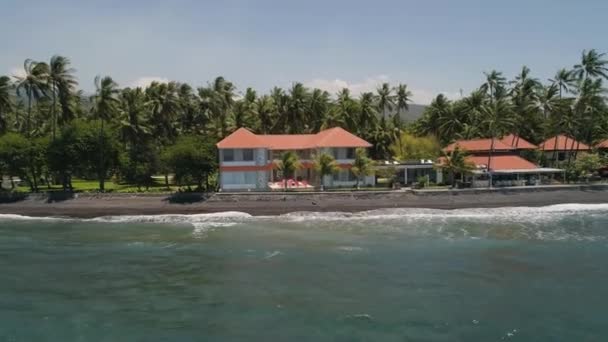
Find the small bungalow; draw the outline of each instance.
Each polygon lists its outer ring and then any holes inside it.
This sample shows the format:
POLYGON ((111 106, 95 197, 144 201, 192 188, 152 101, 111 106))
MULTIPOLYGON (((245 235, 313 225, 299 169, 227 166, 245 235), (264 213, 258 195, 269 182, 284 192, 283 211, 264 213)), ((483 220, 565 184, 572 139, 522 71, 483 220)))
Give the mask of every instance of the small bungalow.
POLYGON ((546 159, 549 160, 565 161, 574 157, 580 152, 590 152, 591 147, 568 136, 564 135, 557 135, 546 140, 539 145, 539 149, 544 153, 546 159))
POLYGON ((454 151, 456 146, 470 154, 466 159, 476 168, 465 179, 467 184, 472 187, 489 187, 490 172, 492 176, 492 186, 500 187, 507 186, 521 186, 547 184, 551 182, 554 175, 562 173, 563 170, 552 168, 543 168, 521 157, 521 152, 527 150, 534 150, 536 146, 522 138, 512 134, 499 139, 479 139, 458 141, 446 147, 444 151, 448 153, 454 151))

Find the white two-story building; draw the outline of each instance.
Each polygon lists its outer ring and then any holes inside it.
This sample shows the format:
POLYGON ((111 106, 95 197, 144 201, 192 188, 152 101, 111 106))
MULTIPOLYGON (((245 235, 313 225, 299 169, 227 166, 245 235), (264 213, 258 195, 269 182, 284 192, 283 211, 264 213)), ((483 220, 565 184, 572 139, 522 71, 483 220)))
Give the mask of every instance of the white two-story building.
MULTIPOLYGON (((322 184, 329 187, 353 187, 356 183, 356 179, 350 170, 355 158, 355 149, 360 148, 370 148, 371 144, 341 128, 331 128, 315 134, 287 135, 258 135, 244 128, 240 128, 217 144, 219 150, 220 188, 225 191, 236 190, 267 190, 273 188, 273 185, 283 181, 283 177, 275 167, 275 161, 280 159, 281 154, 287 151, 293 151, 297 153, 302 167, 296 173, 293 180, 297 187, 318 187, 321 183, 321 179, 314 170, 313 164, 314 156, 320 153, 328 153, 333 155, 340 167, 340 171, 333 175, 326 176, 322 184)), ((375 176, 366 176, 361 183, 362 186, 375 184, 375 176)))

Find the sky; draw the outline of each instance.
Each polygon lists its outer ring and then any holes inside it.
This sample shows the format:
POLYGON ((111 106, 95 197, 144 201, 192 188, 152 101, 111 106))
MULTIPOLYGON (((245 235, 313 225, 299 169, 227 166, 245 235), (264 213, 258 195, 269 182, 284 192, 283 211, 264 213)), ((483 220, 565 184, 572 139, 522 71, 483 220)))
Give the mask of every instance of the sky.
POLYGON ((144 86, 154 80, 172 80, 203 86, 220 75, 235 83, 241 93, 249 86, 264 94, 275 86, 287 88, 294 82, 301 82, 310 87, 318 87, 334 93, 347 86, 354 94, 374 90, 381 82, 406 83, 412 92, 414 103, 427 104, 440 92, 454 99, 475 89, 483 82, 483 72, 497 69, 511 79, 525 65, 531 68, 534 76, 542 80, 552 77, 559 68, 570 67, 578 62, 584 48, 608 52, 608 28, 605 17, 608 12, 608 0, 512 0, 508 1, 446 0, 374 0, 308 0, 304 1, 236 0, 209 1, 205 0, 112 0, 98 1, 76 0, 0 0, 0 74, 19 75, 25 58, 47 61, 57 53, 71 58, 82 89, 86 91, 94 90, 93 80, 96 75, 110 75, 122 86, 144 86))

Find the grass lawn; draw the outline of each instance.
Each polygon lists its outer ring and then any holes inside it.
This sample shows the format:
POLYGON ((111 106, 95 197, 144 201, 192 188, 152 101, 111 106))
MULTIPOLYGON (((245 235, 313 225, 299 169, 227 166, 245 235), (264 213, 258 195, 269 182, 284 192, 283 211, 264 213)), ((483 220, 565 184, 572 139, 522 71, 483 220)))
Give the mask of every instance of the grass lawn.
MULTIPOLYGON (((118 183, 111 180, 106 180, 105 185, 105 191, 108 192, 127 193, 150 192, 172 192, 177 191, 180 187, 171 184, 169 189, 165 186, 164 182, 156 182, 147 189, 144 187, 139 188, 132 184, 122 183, 118 183)), ((72 184, 75 192, 97 192, 99 188, 99 182, 96 180, 73 179, 72 184)), ((63 189, 61 184, 53 184, 50 188, 46 185, 39 185, 39 189, 41 192, 56 191, 62 191, 63 189)), ((25 192, 29 192, 30 188, 27 184, 23 183, 17 188, 18 191, 25 192)), ((192 185, 193 190, 197 185, 192 185)))

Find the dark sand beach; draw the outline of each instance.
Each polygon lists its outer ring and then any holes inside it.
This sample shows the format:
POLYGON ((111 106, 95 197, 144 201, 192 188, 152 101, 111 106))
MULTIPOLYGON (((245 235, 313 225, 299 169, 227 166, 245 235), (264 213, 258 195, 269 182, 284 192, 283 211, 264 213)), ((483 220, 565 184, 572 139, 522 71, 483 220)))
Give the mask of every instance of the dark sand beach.
POLYGON ((350 192, 320 193, 221 193, 203 196, 180 195, 98 194, 77 194, 74 198, 54 200, 45 195, 32 195, 24 199, 10 203, 0 204, 0 214, 15 214, 29 216, 64 216, 85 218, 116 215, 198 214, 232 211, 244 212, 253 215, 278 215, 293 212, 307 211, 316 212, 354 212, 387 208, 416 208, 449 209, 498 207, 541 206, 568 203, 608 203, 608 186, 602 185, 510 189, 435 191, 350 192))

